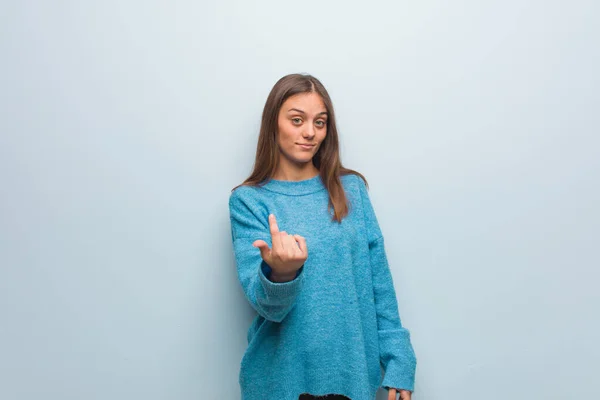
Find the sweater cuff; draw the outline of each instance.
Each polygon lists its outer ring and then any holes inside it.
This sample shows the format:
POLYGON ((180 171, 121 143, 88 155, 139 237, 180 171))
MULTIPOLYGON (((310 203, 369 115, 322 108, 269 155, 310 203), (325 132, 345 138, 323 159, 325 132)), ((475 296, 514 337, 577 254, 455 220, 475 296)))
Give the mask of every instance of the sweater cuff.
POLYGON ((304 274, 302 273, 304 266, 301 267, 296 274, 296 276, 293 280, 286 282, 274 282, 270 280, 271 270, 270 266, 263 260, 260 267, 259 274, 262 287, 267 298, 284 298, 295 297, 301 288, 304 278, 304 274))
POLYGON ((390 362, 383 381, 381 386, 387 389, 394 388, 398 390, 407 390, 414 393, 414 382, 415 378, 414 369, 413 367, 402 365, 395 365, 395 363, 390 362))
POLYGON ((384 349, 394 350, 392 351, 384 351, 384 357, 387 358, 385 368, 385 374, 381 386, 387 388, 393 388, 414 391, 415 374, 417 361, 415 355, 410 339, 410 335, 407 329, 402 328, 398 330, 380 331, 379 334, 381 343, 384 349))

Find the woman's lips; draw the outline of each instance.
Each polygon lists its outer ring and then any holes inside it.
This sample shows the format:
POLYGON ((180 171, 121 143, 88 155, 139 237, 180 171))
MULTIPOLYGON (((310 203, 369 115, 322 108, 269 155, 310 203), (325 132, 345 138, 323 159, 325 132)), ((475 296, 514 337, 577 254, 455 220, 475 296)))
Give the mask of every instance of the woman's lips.
POLYGON ((303 149, 309 150, 311 149, 316 145, 309 145, 301 144, 297 144, 303 149))

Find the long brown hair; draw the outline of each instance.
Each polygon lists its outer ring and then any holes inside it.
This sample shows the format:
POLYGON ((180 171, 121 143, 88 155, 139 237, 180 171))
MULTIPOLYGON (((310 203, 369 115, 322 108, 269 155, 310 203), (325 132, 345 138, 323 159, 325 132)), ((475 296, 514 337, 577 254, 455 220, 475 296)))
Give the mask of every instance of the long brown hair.
POLYGON ((340 179, 342 175, 353 174, 357 175, 363 179, 368 188, 367 179, 360 173, 342 166, 339 150, 339 141, 333 105, 328 93, 320 81, 316 78, 307 74, 289 74, 278 80, 268 95, 263 111, 255 161, 252 173, 243 183, 233 188, 232 191, 243 185, 258 186, 266 180, 271 179, 277 169, 279 162, 279 150, 276 139, 278 127, 278 117, 281 106, 289 97, 301 93, 315 92, 322 98, 328 114, 326 135, 319 149, 312 159, 313 163, 318 170, 322 181, 329 193, 328 211, 333 207, 334 213, 333 220, 340 222, 349 212, 346 196, 340 179))

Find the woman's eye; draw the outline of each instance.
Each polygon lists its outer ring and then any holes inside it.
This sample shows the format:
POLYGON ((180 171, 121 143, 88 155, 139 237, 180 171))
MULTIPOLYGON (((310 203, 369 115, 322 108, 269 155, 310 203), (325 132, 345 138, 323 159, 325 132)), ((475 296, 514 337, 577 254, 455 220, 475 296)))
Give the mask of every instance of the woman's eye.
POLYGON ((294 118, 292 119, 293 123, 298 124, 302 121, 301 120, 300 118, 294 118))
POLYGON ((325 126, 325 121, 320 120, 316 122, 318 126, 322 127, 325 126))

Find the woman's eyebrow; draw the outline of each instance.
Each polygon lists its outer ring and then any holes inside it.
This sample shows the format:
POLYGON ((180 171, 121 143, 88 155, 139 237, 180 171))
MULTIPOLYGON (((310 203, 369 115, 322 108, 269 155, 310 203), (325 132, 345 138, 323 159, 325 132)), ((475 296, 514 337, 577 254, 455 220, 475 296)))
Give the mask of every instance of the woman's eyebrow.
MULTIPOLYGON (((295 111, 299 113, 306 114, 305 112, 299 109, 293 108, 292 108, 288 110, 288 112, 293 111, 295 111)), ((317 116, 320 115, 325 114, 323 115, 328 115, 327 111, 323 111, 319 113, 318 112, 317 116)))

